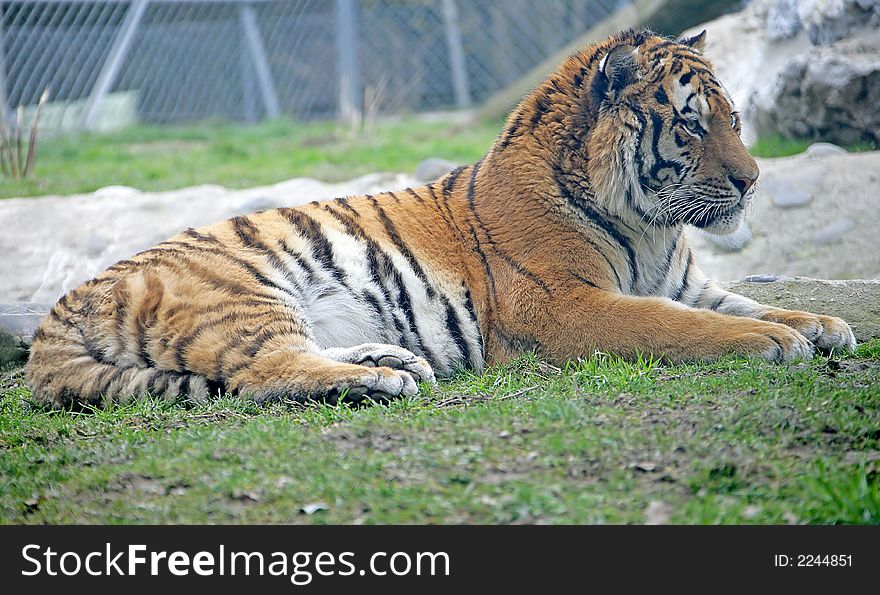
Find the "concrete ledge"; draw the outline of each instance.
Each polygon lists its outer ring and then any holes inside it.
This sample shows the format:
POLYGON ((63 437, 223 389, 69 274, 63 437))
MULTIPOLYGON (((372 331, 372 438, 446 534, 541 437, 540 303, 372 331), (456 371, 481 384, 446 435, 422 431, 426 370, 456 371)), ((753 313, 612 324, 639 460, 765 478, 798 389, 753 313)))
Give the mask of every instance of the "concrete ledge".
POLYGON ((769 275, 754 275, 735 282, 721 283, 727 290, 743 295, 764 304, 783 308, 837 316, 847 321, 851 326, 858 342, 863 342, 880 336, 880 280, 821 280, 812 278, 769 275))

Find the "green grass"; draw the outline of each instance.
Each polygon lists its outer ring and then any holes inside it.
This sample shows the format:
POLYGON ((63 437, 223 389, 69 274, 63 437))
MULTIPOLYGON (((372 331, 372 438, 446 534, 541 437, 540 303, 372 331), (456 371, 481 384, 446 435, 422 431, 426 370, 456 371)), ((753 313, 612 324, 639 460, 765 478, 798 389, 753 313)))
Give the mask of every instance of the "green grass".
MULTIPOLYGON (((803 152, 815 141, 803 139, 793 139, 777 135, 768 135, 759 137, 749 150, 752 155, 763 158, 784 157, 798 154, 803 152)), ((853 145, 849 145, 844 148, 851 152, 860 152, 877 150, 877 147, 869 143, 861 143, 853 145)))
POLYGON ((208 122, 185 127, 133 127, 117 133, 52 138, 40 140, 34 175, 25 180, 0 179, 0 197, 85 193, 110 185, 127 185, 146 191, 158 191, 208 183, 240 188, 277 183, 291 178, 307 176, 327 181, 338 181, 377 171, 412 172, 420 161, 428 157, 439 157, 462 163, 474 161, 487 151, 502 126, 499 122, 456 127, 445 121, 406 120, 379 122, 369 129, 355 133, 331 122, 303 124, 280 118, 252 126, 215 122, 208 122))
POLYGON ((556 369, 528 356, 478 375, 463 373, 415 397, 383 406, 355 409, 344 406, 278 404, 262 407, 232 397, 194 408, 152 400, 90 413, 47 412, 31 405, 19 371, 7 372, 0 390, 0 520, 6 523, 200 523, 204 522, 395 523, 642 523, 649 507, 666 511, 662 518, 675 523, 880 523, 880 341, 874 340, 843 359, 821 357, 780 366, 730 358, 715 364, 668 366, 649 361, 626 362, 604 355, 556 369), (309 515, 299 509, 318 502, 322 510, 309 515))

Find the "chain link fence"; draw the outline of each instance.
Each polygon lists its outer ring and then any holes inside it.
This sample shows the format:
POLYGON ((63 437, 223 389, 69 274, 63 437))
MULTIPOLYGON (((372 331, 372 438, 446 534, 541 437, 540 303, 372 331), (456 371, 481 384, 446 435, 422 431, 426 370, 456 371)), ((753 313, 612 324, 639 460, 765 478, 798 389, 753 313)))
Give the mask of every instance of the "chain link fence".
POLYGON ((0 1, 0 114, 10 123, 20 105, 24 121, 31 119, 41 95, 48 87, 51 99, 40 115, 41 132, 109 129, 133 123, 170 124, 214 118, 248 122, 281 115, 308 120, 408 113, 467 107, 477 104, 515 79, 619 7, 619 0, 7 0, 0 1))

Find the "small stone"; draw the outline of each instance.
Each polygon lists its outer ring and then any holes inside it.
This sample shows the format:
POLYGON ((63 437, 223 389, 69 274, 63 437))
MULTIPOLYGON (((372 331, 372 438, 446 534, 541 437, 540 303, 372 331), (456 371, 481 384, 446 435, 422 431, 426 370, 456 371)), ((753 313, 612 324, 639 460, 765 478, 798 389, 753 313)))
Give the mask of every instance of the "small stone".
POLYGON ((743 282, 756 283, 768 283, 775 282, 779 279, 776 275, 770 274, 757 274, 753 275, 750 275, 742 279, 743 282))
POLYGON ((764 190, 770 198, 773 205, 779 208, 789 208, 801 206, 808 204, 812 201, 813 197, 811 192, 803 188, 798 187, 788 180, 783 178, 767 178, 762 184, 764 190))
POLYGON ((847 217, 841 217, 817 231, 813 238, 813 243, 820 246, 829 244, 838 240, 848 233, 854 230, 856 226, 855 221, 847 217))
POLYGON ((744 221, 738 229, 727 235, 717 235, 705 232, 704 236, 708 241, 716 247, 727 252, 737 252, 743 249, 752 239, 753 235, 748 223, 744 221))
POLYGON ((329 506, 322 502, 316 502, 305 505, 299 509, 302 514, 311 515, 316 513, 316 512, 328 510, 329 506))
POLYGON ((761 507, 754 505, 748 505, 744 510, 742 514, 743 518, 750 520, 755 519, 759 515, 761 511, 761 507))
POLYGON ((844 148, 836 144, 825 142, 816 142, 812 144, 805 150, 804 155, 809 158, 816 158, 843 154, 847 154, 849 152, 844 148))
POLYGON ((417 167, 415 173, 415 177, 421 181, 428 182, 435 180, 450 172, 457 167, 456 163, 446 160, 438 158, 429 158, 422 161, 417 167))

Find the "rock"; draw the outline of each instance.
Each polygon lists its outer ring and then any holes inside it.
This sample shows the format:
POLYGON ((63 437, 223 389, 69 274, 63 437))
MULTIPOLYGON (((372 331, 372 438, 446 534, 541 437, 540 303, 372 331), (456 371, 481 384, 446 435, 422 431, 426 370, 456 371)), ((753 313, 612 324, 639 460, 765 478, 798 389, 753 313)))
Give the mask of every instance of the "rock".
POLYGON ((422 161, 417 167, 415 173, 415 177, 419 180, 425 182, 429 182, 437 179, 456 168, 458 165, 450 161, 438 158, 429 158, 422 161))
POLYGON ((669 523, 671 517, 674 512, 672 506, 664 502, 653 500, 655 501, 650 501, 644 512, 645 520, 645 525, 663 525, 669 523))
POLYGON ((27 198, 5 198, 0 201, 0 219, 3 223, 0 247, 0 303, 27 302, 54 302, 62 295, 116 262, 167 239, 186 228, 207 225, 235 216, 281 205, 294 206, 316 200, 402 189, 420 184, 412 176, 390 173, 374 173, 344 182, 329 184, 307 178, 293 179, 270 186, 235 190, 216 185, 203 185, 164 192, 142 192, 120 186, 110 186, 92 194, 27 198))
MULTIPOLYGON (((762 129, 756 121, 759 110, 772 109, 776 97, 771 93, 776 87, 776 81, 792 60, 801 58, 800 67, 821 55, 822 46, 857 43, 853 40, 874 35, 880 26, 880 0, 751 0, 740 12, 728 14, 685 31, 680 36, 685 37, 707 30, 706 54, 714 63, 717 76, 728 88, 742 115, 743 138, 749 145, 766 131, 794 135, 796 131, 778 130, 772 126, 762 129)), ((869 116, 877 98, 866 97, 860 101, 829 105, 820 111, 824 118, 830 120, 832 126, 818 129, 822 133, 838 124, 847 124, 847 119, 836 120, 833 113, 840 110, 844 116, 855 113, 869 116)), ((846 140, 847 134, 837 136, 811 135, 806 138, 821 139, 850 145, 863 137, 861 126, 858 133, 847 135, 855 140, 846 140)), ((800 70, 796 69, 786 74, 792 80, 786 90, 801 91, 797 84, 800 70)), ((814 106, 821 106, 823 98, 819 96, 804 99, 814 106)), ((810 71, 827 69, 824 60, 812 67, 810 71)), ((868 48, 861 54, 878 57, 876 49, 868 48)), ((785 105, 779 109, 783 117, 790 107, 785 105)), ((801 118, 802 114, 795 112, 789 119, 801 118)), ((791 99, 795 103, 802 99, 798 96, 791 99)), ((855 98, 859 91, 857 82, 855 98)))
POLYGON ((812 201, 813 196, 811 191, 797 186, 791 181, 787 179, 770 177, 762 182, 763 191, 768 195, 774 206, 781 208, 789 208, 807 205, 812 201))
POLYGON ((778 73, 773 83, 760 90, 755 97, 753 118, 756 129, 763 134, 780 134, 787 137, 820 139, 844 145, 864 142, 880 144, 880 110, 875 109, 880 102, 880 29, 861 34, 826 47, 814 47, 788 61, 778 73))
POLYGON ((846 154, 848 151, 844 148, 836 144, 825 142, 814 142, 804 151, 804 156, 810 158, 818 158, 830 155, 846 154))
POLYGON ((716 247, 727 252, 737 252, 743 249, 752 239, 752 233, 748 223, 744 221, 742 225, 732 233, 725 235, 718 235, 707 233, 703 233, 703 237, 716 247))
POLYGON ((780 281, 786 281, 793 280, 794 278, 786 275, 764 274, 758 274, 754 275, 750 275, 742 279, 742 282, 751 283, 768 283, 780 281))
POLYGON ((856 226, 856 222, 848 217, 841 217, 817 231, 812 240, 815 245, 822 246, 832 243, 840 239, 845 235, 854 230, 856 226))
POLYGON ((833 43, 867 27, 877 27, 880 22, 880 3, 876 0, 796 0, 799 19, 813 44, 824 45, 833 43))
POLYGON ((858 280, 836 281, 821 280, 803 277, 797 277, 768 282, 752 282, 745 280, 721 284, 729 291, 743 295, 764 304, 785 308, 841 317, 852 326, 857 341, 862 342, 875 338, 880 338, 880 280, 858 280))

